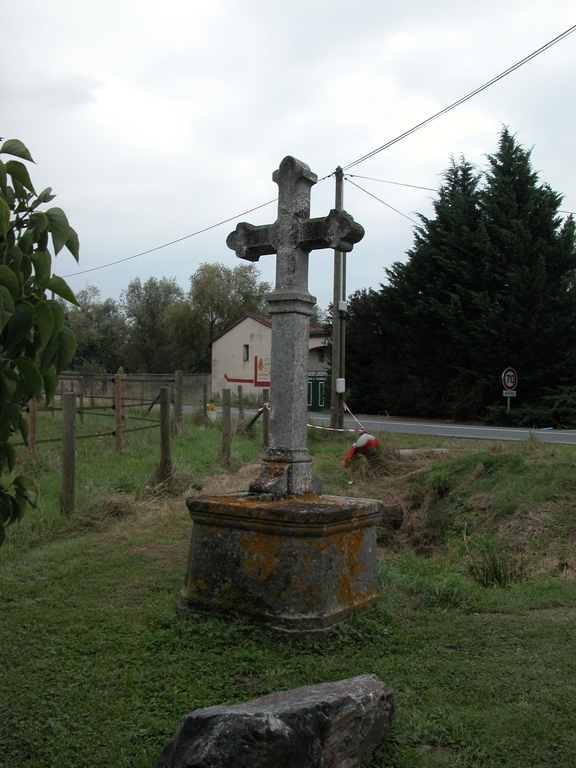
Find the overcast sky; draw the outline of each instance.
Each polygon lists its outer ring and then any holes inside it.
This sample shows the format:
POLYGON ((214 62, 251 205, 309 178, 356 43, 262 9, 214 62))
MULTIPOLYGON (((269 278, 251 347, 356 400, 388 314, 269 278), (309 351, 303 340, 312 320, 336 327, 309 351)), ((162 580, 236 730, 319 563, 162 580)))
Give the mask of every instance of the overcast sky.
MULTIPOLYGON (((240 263, 224 243, 236 220, 156 252, 98 271, 82 272, 183 237, 273 199, 277 188, 270 178, 284 156, 295 155, 321 177, 353 161, 454 102, 576 24, 574 0, 403 0, 293 0, 281 3, 274 0, 97 0, 3 0, 0 58, 0 136, 22 139, 38 164, 30 170, 37 191, 50 185, 81 239, 80 265, 64 250, 54 265, 76 291, 92 283, 107 297, 117 298, 132 278, 173 277, 187 290, 189 276, 204 262, 240 263)), ((463 155, 483 168, 486 154, 495 152, 501 125, 507 125, 525 147, 533 147, 532 161, 542 180, 564 195, 563 210, 576 211, 576 32, 471 100, 401 142, 350 170, 353 174, 436 189, 451 155, 463 155)), ((344 207, 366 228, 366 236, 348 259, 348 290, 379 287, 391 262, 404 259, 413 238, 413 223, 347 182, 344 207)), ((356 178, 351 179, 409 217, 431 211, 432 192, 356 178)), ((332 251, 312 253, 309 289, 324 309, 332 297, 332 251)), ((312 189, 312 216, 325 215, 334 204, 334 179, 329 178, 312 189)), ((258 225, 277 218, 274 204, 239 219, 258 225)), ((273 282, 275 257, 263 256, 260 262, 262 278, 273 282)))

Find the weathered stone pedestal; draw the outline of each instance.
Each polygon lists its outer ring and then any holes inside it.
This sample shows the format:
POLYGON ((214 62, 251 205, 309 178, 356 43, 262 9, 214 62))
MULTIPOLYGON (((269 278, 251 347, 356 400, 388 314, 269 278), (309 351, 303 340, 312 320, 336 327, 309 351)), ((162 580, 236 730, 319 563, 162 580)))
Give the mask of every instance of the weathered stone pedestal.
POLYGON ((258 494, 240 493, 219 497, 190 497, 187 502, 193 525, 186 584, 177 603, 181 612, 240 613, 261 619, 282 632, 294 635, 323 633, 352 613, 372 607, 379 599, 377 580, 376 525, 382 513, 380 501, 344 498, 311 494, 271 501, 258 494))

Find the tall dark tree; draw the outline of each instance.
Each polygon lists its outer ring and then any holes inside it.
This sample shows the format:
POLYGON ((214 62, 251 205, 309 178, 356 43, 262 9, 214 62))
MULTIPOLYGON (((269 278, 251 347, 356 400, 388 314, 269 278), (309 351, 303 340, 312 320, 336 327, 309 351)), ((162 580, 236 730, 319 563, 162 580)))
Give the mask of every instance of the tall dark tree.
MULTIPOLYGON (((531 166, 530 152, 522 148, 506 128, 502 129, 497 153, 489 158, 488 170, 481 175, 466 160, 453 161, 444 175, 432 218, 422 216, 406 263, 397 262, 387 271, 388 284, 382 287, 375 303, 380 330, 380 357, 399 374, 375 390, 374 409, 417 415, 472 418, 482 415, 488 405, 502 402, 500 374, 510 364, 518 370, 521 380, 518 403, 540 397, 547 387, 556 387, 575 378, 576 344, 572 332, 576 318, 576 293, 573 287, 576 262, 574 221, 570 218, 563 223, 558 211, 562 197, 540 181, 531 166)), ((383 381, 379 370, 373 379, 383 381)), ((348 360, 355 355, 350 348, 348 360)))
POLYGON ((380 399, 380 391, 387 368, 384 363, 384 352, 382 342, 382 329, 376 309, 378 295, 372 290, 362 289, 351 295, 348 301, 348 314, 346 332, 347 357, 346 362, 346 377, 347 387, 350 391, 349 404, 357 412, 370 412, 374 410, 374 403, 380 399), (352 349, 352 354, 348 355, 352 349))
POLYGON ((435 218, 420 217, 422 224, 416 228, 414 246, 406 263, 396 262, 387 272, 389 283, 382 288, 379 305, 381 321, 385 329, 383 340, 387 349, 390 364, 402 372, 388 407, 418 414, 437 415, 443 410, 448 389, 454 397, 454 390, 472 385, 466 374, 470 362, 469 347, 463 341, 471 332, 483 311, 486 266, 481 255, 485 237, 479 207, 479 176, 472 165, 461 158, 459 162, 452 159, 450 167, 445 171, 438 198, 434 203, 435 218))
POLYGON ((512 365, 522 377, 521 391, 525 399, 535 399, 546 386, 552 388, 575 379, 576 349, 573 331, 576 320, 576 293, 573 287, 576 267, 575 228, 572 216, 563 223, 558 213, 563 198, 546 184, 539 184, 537 175, 532 169, 529 151, 522 148, 506 128, 501 134, 498 152, 489 158, 489 167, 482 196, 482 212, 488 238, 487 256, 491 264, 492 279, 491 290, 493 313, 498 319, 491 358, 492 366, 512 365))

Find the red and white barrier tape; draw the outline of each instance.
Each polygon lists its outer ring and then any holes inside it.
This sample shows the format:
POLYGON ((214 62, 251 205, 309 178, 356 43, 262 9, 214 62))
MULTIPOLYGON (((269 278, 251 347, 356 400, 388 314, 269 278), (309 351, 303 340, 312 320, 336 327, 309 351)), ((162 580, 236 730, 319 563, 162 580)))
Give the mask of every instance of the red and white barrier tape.
POLYGON ((343 428, 343 429, 320 426, 315 425, 311 424, 307 424, 307 427, 311 428, 318 429, 335 432, 363 433, 366 433, 367 431, 350 410, 346 403, 343 403, 343 407, 350 415, 358 425, 360 429, 343 428))
POLYGON ((333 428, 310 424, 305 425, 310 428, 336 432, 364 433, 366 431, 363 429, 359 429, 345 428, 341 429, 337 428, 333 428))
POLYGON ((367 431, 359 421, 350 410, 346 403, 343 403, 343 407, 345 411, 347 411, 361 428, 362 433, 367 431))

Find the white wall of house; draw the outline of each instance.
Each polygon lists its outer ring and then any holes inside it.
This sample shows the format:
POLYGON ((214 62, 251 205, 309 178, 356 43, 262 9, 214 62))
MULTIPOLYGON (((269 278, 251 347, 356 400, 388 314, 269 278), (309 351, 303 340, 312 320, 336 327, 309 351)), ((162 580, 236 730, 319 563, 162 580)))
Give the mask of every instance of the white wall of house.
POLYGON ((309 351, 308 370, 318 372, 328 370, 328 361, 327 348, 324 344, 322 338, 309 337, 309 351))
MULTIPOLYGON (((233 326, 214 341, 212 345, 212 393, 215 398, 221 398, 222 389, 228 388, 234 391, 240 383, 244 394, 261 396, 262 389, 269 386, 269 371, 271 348, 271 328, 270 321, 251 316, 247 316, 233 326)), ((313 333, 309 340, 309 371, 327 371, 328 363, 324 336, 313 333)))
POLYGON ((241 383, 244 394, 259 394, 264 387, 269 387, 269 364, 271 345, 271 327, 255 318, 247 316, 214 341, 212 345, 212 391, 214 396, 221 396, 223 388, 235 389, 241 383))

